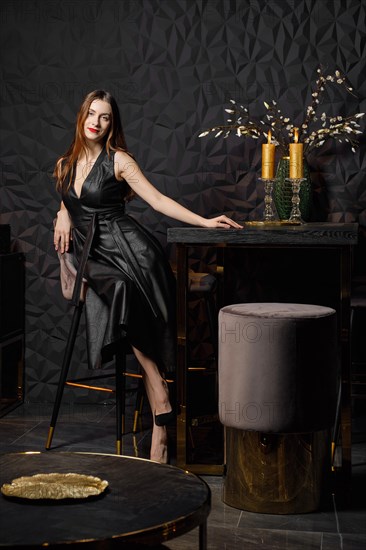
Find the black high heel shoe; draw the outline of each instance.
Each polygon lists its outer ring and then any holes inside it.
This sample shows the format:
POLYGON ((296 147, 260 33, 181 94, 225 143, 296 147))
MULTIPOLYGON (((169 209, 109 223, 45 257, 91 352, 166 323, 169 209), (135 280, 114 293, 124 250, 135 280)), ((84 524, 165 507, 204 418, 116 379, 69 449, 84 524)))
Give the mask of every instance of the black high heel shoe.
POLYGON ((170 412, 157 415, 155 415, 154 420, 156 425, 159 426, 165 426, 173 422, 175 418, 175 414, 173 410, 173 408, 170 412))

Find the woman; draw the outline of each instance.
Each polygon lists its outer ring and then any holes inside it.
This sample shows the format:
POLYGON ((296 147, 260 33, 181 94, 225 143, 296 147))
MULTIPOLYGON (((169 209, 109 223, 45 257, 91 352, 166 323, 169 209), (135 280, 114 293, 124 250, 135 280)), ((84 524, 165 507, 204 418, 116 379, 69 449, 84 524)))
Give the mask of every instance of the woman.
POLYGON ((144 382, 154 419, 153 426, 150 459, 167 463, 167 438, 166 425, 171 421, 173 414, 166 383, 162 374, 174 370, 175 330, 174 306, 175 302, 174 277, 160 245, 150 233, 124 212, 124 203, 136 193, 158 212, 192 225, 209 228, 242 228, 239 224, 222 215, 209 220, 195 214, 159 192, 144 176, 135 160, 127 151, 118 107, 114 99, 108 92, 98 90, 87 94, 78 113, 74 139, 68 151, 58 160, 54 173, 62 199, 54 233, 54 248, 61 253, 68 252, 72 238, 74 253, 79 263, 75 297, 83 275, 86 279, 88 286, 107 308, 106 320, 94 328, 94 337, 89 337, 88 346, 97 347, 96 353, 106 354, 122 336, 126 337, 142 367, 144 382))

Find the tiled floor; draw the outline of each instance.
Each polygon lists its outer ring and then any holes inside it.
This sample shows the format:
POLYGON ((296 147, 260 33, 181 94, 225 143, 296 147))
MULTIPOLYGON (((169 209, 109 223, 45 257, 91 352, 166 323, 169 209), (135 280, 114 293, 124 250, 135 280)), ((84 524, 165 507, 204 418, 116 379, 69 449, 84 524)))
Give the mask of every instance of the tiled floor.
MULTIPOLYGON (((208 523, 208 550, 245 550, 253 548, 288 550, 304 549, 309 550, 364 550, 366 546, 366 432, 364 420, 360 417, 354 421, 353 467, 353 485, 350 503, 341 497, 336 490, 334 495, 329 494, 329 504, 315 513, 299 515, 269 515, 252 513, 229 507, 222 502, 221 495, 222 477, 203 476, 212 490, 212 509, 208 523)), ((86 405, 64 404, 62 408, 55 432, 52 452, 63 451, 81 451, 114 453, 114 434, 115 422, 113 405, 86 405)), ((51 404, 24 404, 0 419, 0 452, 8 452, 44 449, 51 412, 51 404)), ((148 457, 151 431, 147 428, 134 436, 130 432, 124 436, 123 454, 133 456, 148 457)), ((173 550, 192 550, 198 547, 198 529, 166 543, 164 547, 173 550)), ((143 423, 148 427, 149 419, 146 413, 143 423)), ((127 418, 128 427, 131 419, 127 418)))

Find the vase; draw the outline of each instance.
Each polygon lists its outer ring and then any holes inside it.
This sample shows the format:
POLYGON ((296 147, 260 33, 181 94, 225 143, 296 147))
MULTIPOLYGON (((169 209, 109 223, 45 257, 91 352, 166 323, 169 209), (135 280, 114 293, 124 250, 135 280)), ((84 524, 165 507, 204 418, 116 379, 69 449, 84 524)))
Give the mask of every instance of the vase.
MULTIPOLYGON (((280 220, 287 220, 289 219, 292 207, 292 197, 293 195, 291 182, 285 180, 289 177, 289 157, 284 157, 280 159, 277 167, 276 176, 276 182, 274 186, 273 197, 277 212, 280 220)), ((304 159, 304 176, 305 180, 301 184, 299 195, 300 197, 300 205, 299 205, 301 216, 304 221, 309 221, 310 219, 312 202, 312 187, 308 165, 304 159)))

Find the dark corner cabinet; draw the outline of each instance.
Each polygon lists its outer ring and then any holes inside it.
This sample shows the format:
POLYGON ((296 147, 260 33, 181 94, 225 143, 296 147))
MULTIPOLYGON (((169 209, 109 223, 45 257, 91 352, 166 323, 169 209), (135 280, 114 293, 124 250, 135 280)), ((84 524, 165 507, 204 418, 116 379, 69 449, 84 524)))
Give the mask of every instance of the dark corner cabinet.
POLYGON ((24 255, 20 253, 0 253, 0 417, 4 415, 23 402, 24 380, 24 345, 25 299, 24 255))

